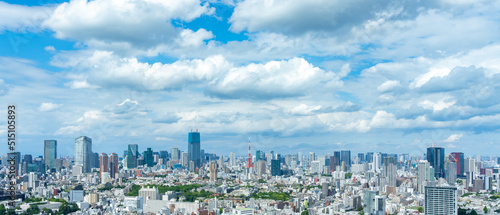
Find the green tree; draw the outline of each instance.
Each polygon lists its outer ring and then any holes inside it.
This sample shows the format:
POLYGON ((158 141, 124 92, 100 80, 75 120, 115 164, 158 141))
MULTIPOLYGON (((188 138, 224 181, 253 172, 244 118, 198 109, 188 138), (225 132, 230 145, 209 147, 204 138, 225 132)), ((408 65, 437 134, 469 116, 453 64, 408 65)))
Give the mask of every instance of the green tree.
POLYGON ((47 208, 43 208, 42 211, 46 214, 51 214, 54 212, 52 210, 47 208))
POLYGON ((483 210, 486 215, 488 213, 488 209, 485 205, 483 209, 483 210))
POLYGON ((16 215, 15 209, 8 209, 6 214, 9 215, 16 215))
POLYGON ((223 214, 223 208, 219 208, 220 215, 221 214, 223 214))
POLYGON ((306 210, 302 212, 301 215, 309 215, 308 210, 306 210))
POLYGON ((477 212, 474 210, 473 210, 469 213, 467 214, 471 215, 477 215, 477 212))
POLYGON ((36 214, 40 213, 40 210, 37 205, 33 204, 25 211, 29 214, 36 214))
POLYGON ((2 204, 0 204, 0 215, 5 215, 6 214, 6 210, 4 205, 2 204))

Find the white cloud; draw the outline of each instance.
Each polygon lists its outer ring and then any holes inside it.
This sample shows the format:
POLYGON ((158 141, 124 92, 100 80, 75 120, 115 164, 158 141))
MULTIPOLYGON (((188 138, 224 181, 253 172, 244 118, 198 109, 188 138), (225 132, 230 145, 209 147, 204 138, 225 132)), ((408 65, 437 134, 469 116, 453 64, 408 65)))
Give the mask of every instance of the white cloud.
POLYGON ((38 111, 45 112, 53 111, 61 107, 63 105, 61 104, 45 103, 43 103, 39 106, 38 111))
POLYGON ((231 69, 225 76, 215 80, 210 83, 206 90, 209 95, 225 98, 251 98, 255 99, 285 97, 305 95, 309 91, 316 89, 318 85, 322 85, 322 90, 334 89, 340 87, 342 83, 334 72, 327 72, 317 67, 315 67, 302 58, 294 58, 287 61, 271 61, 264 64, 250 64, 246 66, 231 69))
POLYGON ((178 37, 184 40, 179 42, 189 42, 189 45, 198 45, 201 41, 212 38, 211 33, 201 29, 195 32, 180 29, 175 27, 171 24, 171 20, 176 19, 186 21, 190 21, 202 15, 209 15, 214 13, 214 9, 209 7, 208 3, 202 4, 199 0, 171 1, 154 0, 146 1, 122 0, 97 0, 93 1, 81 0, 73 0, 61 4, 57 7, 51 17, 44 21, 44 26, 56 32, 55 37, 62 39, 72 39, 81 41, 92 47, 120 51, 125 51, 131 48, 146 51, 157 48, 158 45, 172 44, 178 37))
POLYGON ((377 88, 378 91, 383 93, 388 92, 390 92, 398 88, 399 87, 401 87, 401 83, 399 81, 395 80, 390 80, 385 82, 379 86, 377 88))
POLYGON ((54 46, 47 46, 43 49, 46 51, 50 52, 54 52, 56 49, 55 50, 54 46))
POLYGON ((446 140, 443 141, 446 142, 455 142, 462 138, 463 136, 463 134, 452 134, 454 135, 450 135, 446 140))
POLYGON ((20 5, 10 4, 4 2, 0 2, 0 33, 7 30, 9 31, 24 32, 29 31, 33 32, 37 32, 41 30, 41 23, 52 14, 53 8, 49 7, 45 7, 35 6, 32 7, 20 5))
POLYGON ((164 137, 156 137, 155 140, 160 141, 172 141, 175 139, 164 137))

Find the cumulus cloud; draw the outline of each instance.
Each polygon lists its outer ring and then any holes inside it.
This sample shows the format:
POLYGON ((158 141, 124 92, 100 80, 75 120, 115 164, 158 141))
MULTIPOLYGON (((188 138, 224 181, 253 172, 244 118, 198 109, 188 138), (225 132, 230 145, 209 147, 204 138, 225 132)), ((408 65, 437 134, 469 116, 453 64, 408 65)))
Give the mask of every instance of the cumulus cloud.
POLYGON ((37 32, 42 30, 41 23, 51 15, 53 8, 49 7, 31 6, 33 7, 21 5, 9 4, 5 2, 0 2, 0 33, 5 31, 26 32, 28 31, 33 32, 37 32))
POLYGON ((233 98, 252 99, 290 97, 305 95, 306 92, 312 90, 319 84, 323 86, 322 89, 333 89, 342 85, 337 75, 332 72, 327 72, 309 63, 305 60, 301 58, 294 58, 287 61, 273 61, 262 64, 250 64, 246 66, 231 69, 224 77, 217 79, 210 83, 206 90, 208 95, 224 98, 233 98))
POLYGON ((63 105, 61 104, 45 103, 43 103, 39 106, 38 111, 45 112, 53 111, 61 107, 63 105))
POLYGON ((207 2, 203 4, 198 0, 174 1, 163 1, 155 0, 151 1, 117 0, 108 1, 102 0, 91 1, 83 0, 71 0, 73 1, 63 3, 58 6, 50 17, 43 22, 44 26, 53 30, 57 38, 64 39, 70 39, 82 41, 91 47, 104 48, 123 51, 130 48, 139 49, 145 51, 157 48, 158 45, 174 43, 176 39, 181 39, 181 42, 187 42, 187 45, 198 45, 200 41, 211 38, 211 33, 201 29, 195 32, 174 27, 170 22, 174 19, 185 21, 190 21, 202 15, 210 15, 214 13, 214 9, 210 7, 207 2))
MULTIPOLYGON (((348 31, 352 26, 377 16, 377 13, 382 13, 386 8, 395 9, 401 6, 389 1, 369 1, 359 0, 346 2, 334 0, 294 1, 281 0, 269 1, 247 0, 240 3, 235 7, 234 12, 230 19, 231 24, 231 29, 236 32, 246 30, 250 32, 257 31, 268 31, 275 32, 294 33, 310 31, 333 31, 341 29, 348 31), (254 15, 259 13, 259 17, 254 15)), ((407 11, 407 15, 412 14, 407 11)))
POLYGON ((185 87, 196 86, 205 87, 205 94, 214 97, 233 99, 237 98, 248 99, 266 99, 301 96, 313 91, 318 90, 317 86, 322 84, 321 90, 334 89, 342 85, 339 76, 332 72, 325 71, 309 63, 302 58, 295 58, 288 60, 267 62, 263 64, 254 63, 244 66, 236 66, 221 56, 214 56, 204 59, 180 60, 170 64, 156 63, 152 64, 140 62, 135 58, 119 58, 110 52, 96 51, 80 58, 70 58, 54 62, 55 65, 70 66, 86 72, 85 75, 74 75, 75 80, 67 84, 73 88, 83 88, 94 85, 102 87, 124 87, 139 90, 178 90, 185 87))
POLYGON ((463 134, 452 134, 454 135, 450 135, 446 140, 443 141, 446 142, 455 142, 462 138, 463 136, 463 134))

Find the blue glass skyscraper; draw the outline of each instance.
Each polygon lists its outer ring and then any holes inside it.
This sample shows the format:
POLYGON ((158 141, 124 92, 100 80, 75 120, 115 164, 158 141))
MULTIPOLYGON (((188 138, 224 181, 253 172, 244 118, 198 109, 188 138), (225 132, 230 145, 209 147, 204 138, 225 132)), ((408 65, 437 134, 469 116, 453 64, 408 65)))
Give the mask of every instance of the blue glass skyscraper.
POLYGON ((46 169, 55 168, 55 160, 57 157, 57 141, 55 140, 45 140, 44 143, 44 162, 46 167, 49 167, 46 169))
POLYGON ((200 133, 198 132, 190 132, 188 135, 188 157, 189 161, 193 161, 195 166, 195 168, 201 166, 201 154, 200 137, 200 133))
POLYGON ((431 148, 427 148, 427 159, 430 164, 434 169, 434 176, 437 178, 444 178, 445 173, 444 164, 444 156, 445 152, 444 148, 440 147, 429 147, 431 148))

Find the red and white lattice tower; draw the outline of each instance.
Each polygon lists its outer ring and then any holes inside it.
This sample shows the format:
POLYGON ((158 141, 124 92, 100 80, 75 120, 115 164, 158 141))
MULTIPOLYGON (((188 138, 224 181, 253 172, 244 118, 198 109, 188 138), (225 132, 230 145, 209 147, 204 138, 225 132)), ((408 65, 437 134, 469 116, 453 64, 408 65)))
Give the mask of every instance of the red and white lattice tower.
POLYGON ((248 146, 249 144, 248 151, 248 159, 246 167, 249 168, 253 167, 253 165, 251 159, 252 158, 251 155, 251 147, 250 138, 249 136, 249 141, 248 146))

